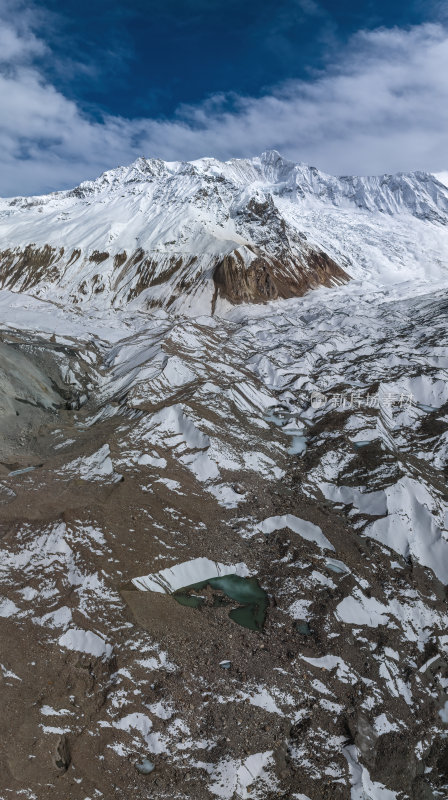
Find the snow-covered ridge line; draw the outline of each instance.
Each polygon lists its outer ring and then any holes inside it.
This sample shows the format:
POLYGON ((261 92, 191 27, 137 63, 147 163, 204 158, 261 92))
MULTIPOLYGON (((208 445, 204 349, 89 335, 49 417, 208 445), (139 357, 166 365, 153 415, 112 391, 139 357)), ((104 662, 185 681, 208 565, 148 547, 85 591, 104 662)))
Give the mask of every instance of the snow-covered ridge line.
POLYGON ((0 201, 0 209, 4 204, 13 207, 35 203, 43 204, 52 199, 58 200, 93 196, 125 186, 129 188, 134 184, 151 183, 160 179, 197 178, 210 181, 218 179, 232 184, 237 188, 250 185, 269 185, 274 192, 291 192, 295 189, 301 196, 312 195, 338 206, 347 201, 358 207, 391 214, 406 210, 417 216, 444 221, 440 212, 448 213, 448 188, 438 175, 421 171, 403 173, 360 176, 332 176, 306 164, 285 159, 275 150, 271 150, 251 159, 232 159, 224 163, 214 158, 203 158, 192 161, 167 162, 160 159, 140 157, 128 166, 121 166, 104 172, 97 179, 84 181, 75 188, 39 196, 10 198, 0 201))

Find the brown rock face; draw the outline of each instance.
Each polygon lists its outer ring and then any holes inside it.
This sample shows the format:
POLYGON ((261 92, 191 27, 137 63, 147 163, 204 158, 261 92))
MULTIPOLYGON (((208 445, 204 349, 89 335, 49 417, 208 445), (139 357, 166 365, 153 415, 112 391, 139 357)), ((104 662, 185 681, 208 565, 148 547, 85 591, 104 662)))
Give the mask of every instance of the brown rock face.
POLYGON ((41 280, 53 281, 58 279, 59 273, 57 266, 64 254, 64 247, 58 248, 45 245, 39 248, 32 244, 28 244, 23 248, 8 249, 0 252, 0 286, 15 287, 19 286, 21 291, 28 291, 36 286, 41 280))
POLYGON ((299 258, 294 258, 288 253, 284 259, 261 253, 257 253, 249 262, 244 258, 241 252, 237 250, 223 258, 215 269, 213 277, 216 289, 214 304, 218 295, 234 304, 243 303, 258 303, 280 298, 284 299, 305 294, 308 290, 322 286, 329 287, 347 282, 350 278, 348 274, 324 252, 315 250, 308 247, 299 258))

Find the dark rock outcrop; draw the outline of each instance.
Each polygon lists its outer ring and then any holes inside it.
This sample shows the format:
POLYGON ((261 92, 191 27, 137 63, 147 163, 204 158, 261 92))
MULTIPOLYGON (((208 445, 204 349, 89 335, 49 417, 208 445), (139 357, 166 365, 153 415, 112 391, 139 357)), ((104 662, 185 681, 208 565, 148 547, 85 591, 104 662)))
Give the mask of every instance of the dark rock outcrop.
POLYGON ((256 303, 305 295, 308 290, 322 286, 329 287, 349 281, 349 275, 325 253, 306 247, 300 260, 289 255, 283 260, 277 257, 260 253, 254 254, 248 264, 241 251, 236 250, 222 259, 216 268, 213 276, 216 289, 215 300, 218 295, 234 304, 243 303, 256 303))

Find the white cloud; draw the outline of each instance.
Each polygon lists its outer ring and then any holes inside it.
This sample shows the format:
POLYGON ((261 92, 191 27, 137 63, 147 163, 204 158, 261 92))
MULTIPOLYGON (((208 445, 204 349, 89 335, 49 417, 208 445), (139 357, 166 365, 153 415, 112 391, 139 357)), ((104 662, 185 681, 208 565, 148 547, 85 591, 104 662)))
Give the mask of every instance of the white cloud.
POLYGON ((33 26, 40 16, 25 5, 23 0, 0 0, 0 67, 9 64, 15 64, 32 60, 36 56, 42 56, 47 50, 45 43, 38 38, 33 31, 33 26))
POLYGON ((29 18, 20 28, 8 19, 0 34, 0 62, 8 60, 8 67, 0 66, 0 191, 2 195, 36 192, 73 185, 87 177, 94 177, 104 169, 129 162, 139 155, 155 156, 173 160, 212 155, 220 158, 253 155, 273 146, 287 156, 313 164, 330 173, 373 173, 413 169, 444 170, 448 161, 448 31, 441 25, 427 24, 408 29, 383 29, 357 33, 338 60, 309 82, 291 81, 260 98, 215 96, 199 106, 182 106, 172 120, 130 119, 108 116, 100 120, 91 118, 46 80, 39 67, 39 59, 45 51, 45 43, 35 38, 29 18))
POLYGON ((6 63, 11 60, 15 62, 19 60, 28 60, 37 54, 42 55, 45 51, 45 45, 35 37, 31 31, 25 30, 21 33, 15 29, 12 25, 4 21, 0 30, 0 63, 6 63))

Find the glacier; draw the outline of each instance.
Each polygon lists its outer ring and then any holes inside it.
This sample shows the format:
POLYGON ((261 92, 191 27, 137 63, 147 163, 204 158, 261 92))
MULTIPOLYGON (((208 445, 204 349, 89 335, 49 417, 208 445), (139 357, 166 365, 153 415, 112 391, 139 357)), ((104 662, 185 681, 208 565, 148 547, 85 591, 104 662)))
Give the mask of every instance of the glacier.
POLYGON ((0 793, 49 800, 92 796, 210 800, 303 798, 429 800, 447 796, 448 610, 448 380, 448 190, 442 177, 419 172, 375 177, 333 177, 269 151, 256 158, 168 163, 144 157, 70 190, 41 197, 0 199, 0 531, 0 669, 3 703, 0 793), (255 576, 270 599, 263 631, 246 630, 229 619, 227 601, 205 587, 201 609, 175 604, 168 592, 138 591, 139 580, 173 575, 191 583, 190 565, 200 564, 204 581, 216 575, 216 565, 244 576, 255 576), (155 768, 145 776, 137 768, 147 757, 155 768))

